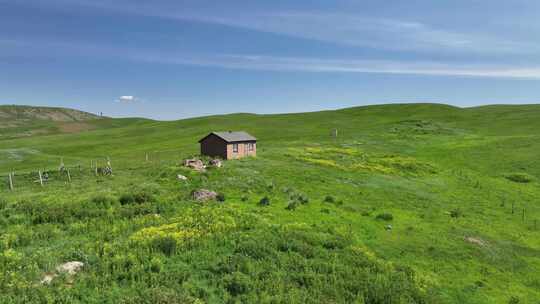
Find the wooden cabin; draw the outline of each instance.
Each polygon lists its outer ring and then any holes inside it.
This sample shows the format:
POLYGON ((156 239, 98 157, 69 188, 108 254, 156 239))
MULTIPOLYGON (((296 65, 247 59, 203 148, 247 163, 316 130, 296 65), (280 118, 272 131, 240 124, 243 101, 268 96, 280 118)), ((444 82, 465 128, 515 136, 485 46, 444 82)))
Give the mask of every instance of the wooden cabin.
POLYGON ((201 152, 202 155, 213 157, 219 157, 226 160, 243 158, 249 156, 256 156, 256 145, 257 139, 246 132, 240 131, 232 132, 234 131, 228 131, 224 132, 212 132, 200 140, 199 140, 201 152))

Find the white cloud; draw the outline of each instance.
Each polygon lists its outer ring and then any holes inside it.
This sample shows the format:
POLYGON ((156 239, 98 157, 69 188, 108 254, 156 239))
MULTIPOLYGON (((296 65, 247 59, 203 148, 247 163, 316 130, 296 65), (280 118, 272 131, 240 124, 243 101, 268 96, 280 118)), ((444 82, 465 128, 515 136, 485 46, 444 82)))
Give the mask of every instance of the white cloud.
POLYGON ((117 102, 124 103, 132 103, 138 101, 138 100, 135 96, 129 95, 123 95, 125 96, 120 96, 117 100, 117 102))

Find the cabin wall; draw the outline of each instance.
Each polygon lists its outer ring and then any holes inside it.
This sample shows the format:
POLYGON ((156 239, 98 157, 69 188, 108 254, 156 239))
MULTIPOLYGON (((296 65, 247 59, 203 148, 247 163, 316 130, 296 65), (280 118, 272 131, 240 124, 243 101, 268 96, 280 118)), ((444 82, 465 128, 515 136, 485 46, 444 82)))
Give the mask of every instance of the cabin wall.
POLYGON ((222 139, 214 135, 211 135, 206 138, 200 143, 201 153, 203 155, 214 157, 219 157, 224 159, 228 159, 227 154, 228 154, 227 149, 227 143, 222 139))
POLYGON ((256 142, 239 142, 237 143, 228 143, 227 146, 227 159, 237 159, 249 156, 256 156, 256 142), (233 152, 234 150, 234 144, 238 144, 238 152, 233 152), (248 146, 251 143, 253 144, 253 151, 249 151, 248 146))

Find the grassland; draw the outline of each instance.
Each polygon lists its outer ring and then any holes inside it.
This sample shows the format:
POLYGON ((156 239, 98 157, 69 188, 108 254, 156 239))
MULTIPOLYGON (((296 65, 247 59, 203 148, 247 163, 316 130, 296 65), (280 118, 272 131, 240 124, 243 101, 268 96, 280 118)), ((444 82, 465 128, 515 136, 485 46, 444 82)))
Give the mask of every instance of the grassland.
POLYGON ((490 106, 464 109, 434 104, 409 104, 363 107, 312 113, 273 115, 234 114, 165 122, 136 119, 106 119, 93 122, 97 127, 87 131, 67 134, 56 128, 47 134, 0 139, 0 176, 15 170, 15 191, 10 192, 6 186, 0 190, 0 302, 5 303, 260 303, 540 303, 540 223, 540 166, 537 155, 540 150, 540 106, 490 106), (257 158, 226 162, 224 167, 199 173, 178 166, 182 159, 198 153, 197 140, 211 130, 246 130, 259 139, 257 158), (60 264, 74 260, 86 262, 82 272, 73 277, 59 277, 50 285, 40 285, 41 278, 60 264), (73 182, 56 173, 43 188, 35 182, 37 170, 56 168, 61 157, 72 168, 73 182), (191 190, 205 188, 223 193, 226 201, 202 204, 191 201, 191 190), (89 167, 90 160, 104 161, 107 156, 113 161, 114 177, 94 177, 89 167), (334 128, 340 130, 337 139, 330 136, 334 128), (187 181, 176 180, 177 173, 188 177, 187 181), (259 203, 264 197, 270 200, 266 207, 259 203))

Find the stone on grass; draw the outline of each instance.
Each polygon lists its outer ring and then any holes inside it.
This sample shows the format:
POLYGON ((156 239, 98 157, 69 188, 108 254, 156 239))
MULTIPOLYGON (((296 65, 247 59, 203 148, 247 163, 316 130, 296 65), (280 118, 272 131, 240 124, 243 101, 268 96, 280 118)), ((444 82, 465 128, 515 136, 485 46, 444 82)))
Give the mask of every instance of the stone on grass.
POLYGON ((178 181, 179 180, 181 180, 186 181, 187 179, 187 177, 183 175, 179 174, 177 176, 178 181))
POLYGON ((198 159, 186 159, 184 162, 184 166, 187 167, 191 168, 197 171, 203 171, 205 170, 205 166, 202 160, 198 159))
POLYGON ((73 275, 80 271, 84 266, 84 262, 75 261, 71 261, 58 266, 57 267, 56 269, 58 273, 66 273, 70 275, 73 275))
POLYGON ((56 269, 56 273, 46 273, 40 282, 42 284, 46 285, 51 284, 54 279, 60 274, 65 274, 71 276, 75 275, 76 274, 84 267, 84 263, 82 262, 76 261, 72 261, 57 266, 56 269))
POLYGON ((222 161, 219 159, 213 159, 210 161, 210 165, 214 167, 218 168, 222 167, 222 161))
POLYGON ((467 237, 466 236, 465 240, 470 243, 473 244, 480 246, 485 246, 486 244, 487 243, 483 240, 479 238, 475 237, 469 237, 471 236, 467 237))
POLYGON ((46 273, 43 278, 40 282, 42 284, 46 285, 51 284, 53 280, 57 275, 58 274, 52 273, 46 273))
POLYGON ((193 191, 192 196, 196 201, 203 202, 216 199, 217 195, 218 195, 216 192, 205 189, 198 189, 200 190, 193 191))
POLYGON ((386 225, 385 228, 387 231, 391 231, 393 229, 392 225, 386 225))

